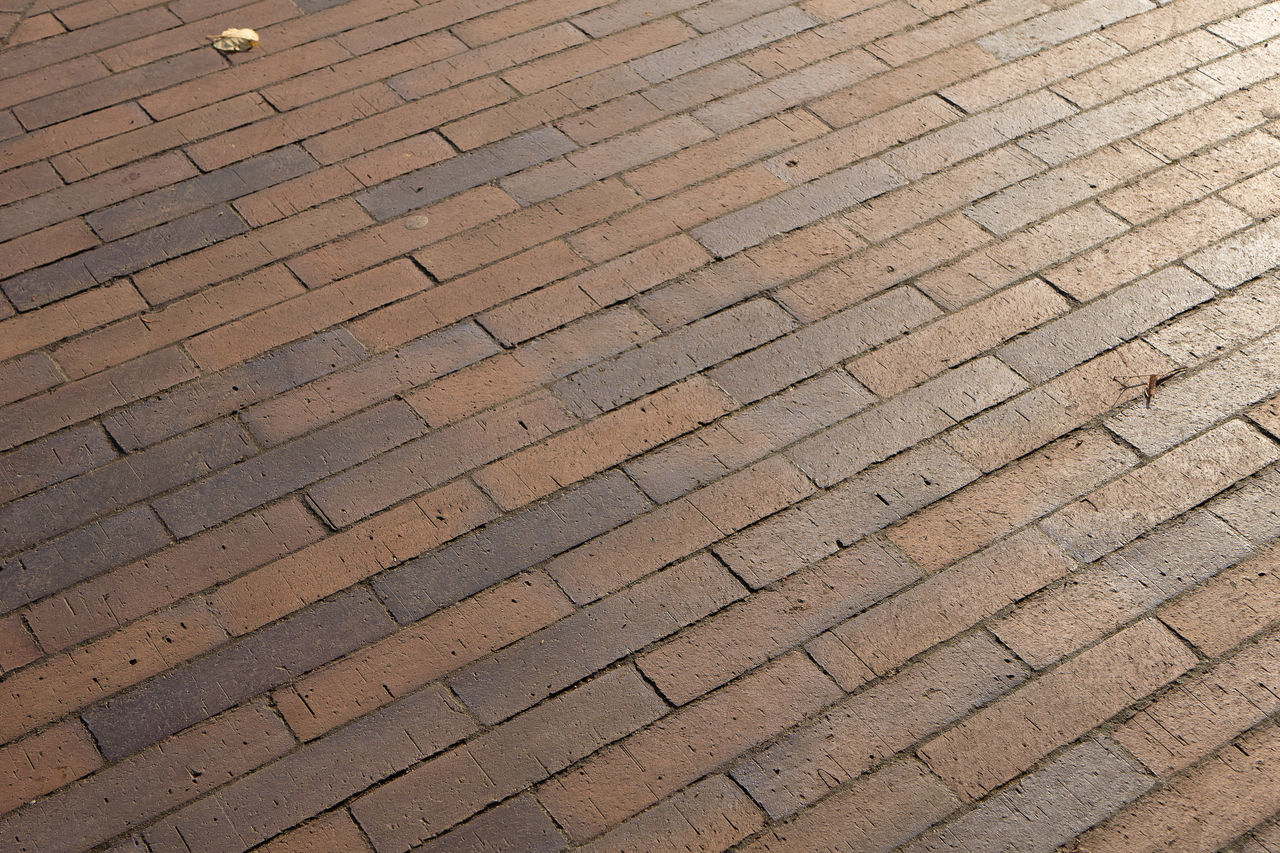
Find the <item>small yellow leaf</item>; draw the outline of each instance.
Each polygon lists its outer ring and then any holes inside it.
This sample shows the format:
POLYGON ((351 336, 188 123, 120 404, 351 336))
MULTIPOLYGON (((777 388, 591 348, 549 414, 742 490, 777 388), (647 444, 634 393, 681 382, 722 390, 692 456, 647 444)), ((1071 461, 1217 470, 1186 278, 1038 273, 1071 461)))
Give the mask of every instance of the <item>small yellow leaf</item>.
POLYGON ((239 52, 248 50, 259 44, 259 37, 255 30, 244 28, 232 28, 224 30, 219 36, 213 38, 212 44, 215 49, 225 52, 239 52))

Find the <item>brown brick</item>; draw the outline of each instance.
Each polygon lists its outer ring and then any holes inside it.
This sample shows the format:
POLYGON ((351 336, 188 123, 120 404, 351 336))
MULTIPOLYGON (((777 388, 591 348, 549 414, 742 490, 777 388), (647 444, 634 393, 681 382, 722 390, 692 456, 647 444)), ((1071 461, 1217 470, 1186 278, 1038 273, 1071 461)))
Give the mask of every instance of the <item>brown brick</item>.
POLYGON ((576 548, 548 563, 547 570, 577 604, 590 602, 672 562, 682 558, 813 493, 813 485, 785 461, 773 457, 665 505, 576 548))
POLYGON ((606 744, 660 717, 666 707, 631 667, 624 666, 563 694, 419 766, 411 772, 356 799, 351 809, 377 848, 403 850, 463 820, 486 805, 502 799, 558 771, 606 744))
POLYGON ((1163 609, 1159 617, 1181 636, 1211 657, 1220 655, 1275 621, 1273 604, 1280 596, 1276 581, 1280 560, 1280 548, 1273 546, 1263 549, 1255 556, 1209 580, 1203 588, 1192 592, 1163 609))
POLYGON ((531 795, 521 794, 414 849, 423 853, 509 853, 557 853, 567 848, 565 839, 552 820, 531 795))
POLYGON ((435 753, 472 731, 475 725, 438 689, 428 689, 402 700, 322 740, 305 745, 285 757, 233 781, 210 796, 190 804, 147 829, 146 838, 150 850, 166 853, 187 850, 208 853, 215 850, 245 849, 343 801, 372 783, 390 776, 435 753), (317 780, 312 784, 292 790, 288 799, 279 797, 280 792, 291 787, 298 778, 317 780))
POLYGON ((276 692, 275 702, 297 737, 310 741, 323 733, 412 692, 436 678, 534 632, 573 612, 572 604, 545 574, 536 572, 520 575, 411 625, 276 692))
POLYGON ((606 4, 601 0, 573 0, 567 5, 547 0, 527 0, 465 21, 451 28, 452 32, 472 47, 486 44, 562 18, 589 12, 606 4))
POLYGON ((704 555, 687 560, 600 600, 558 622, 531 635, 451 678, 450 686, 485 725, 492 725, 533 705, 624 656, 714 612, 744 595, 743 586, 714 558, 704 555))
POLYGON ((110 439, 98 424, 86 424, 53 435, 0 455, 0 502, 6 503, 45 487, 77 476, 117 458, 120 454, 112 445, 110 439))
POLYGON ((287 752, 295 745, 282 722, 262 702, 235 709, 167 742, 162 748, 153 747, 93 775, 87 780, 1 818, 0 832, 15 845, 14 850, 31 852, 54 849, 88 849, 287 752))
POLYGON ((244 196, 235 200, 232 205, 245 221, 255 227, 266 225, 353 192, 365 185, 344 166, 336 165, 321 168, 317 170, 244 196))
POLYGON ((1046 590, 1019 604, 1012 612, 994 622, 991 627, 1000 639, 1034 667, 1041 668, 1110 633, 1125 622, 1202 583, 1248 554, 1252 545, 1223 522, 1206 512, 1196 512, 1070 577, 1063 585, 1046 590))
POLYGON ((45 352, 35 351, 11 360, 0 366, 0 405, 5 405, 59 385, 64 381, 64 376, 52 359, 45 352))
POLYGON ((0 706, 6 711, 0 721, 0 738, 7 741, 163 671, 176 664, 214 648, 225 640, 226 635, 202 601, 188 601, 143 619, 71 652, 63 652, 50 656, 7 677, 5 688, 0 694, 0 706))
POLYGON ((0 812, 10 812, 24 803, 63 786, 92 772, 102 765, 102 759, 90 735, 78 721, 72 720, 40 732, 32 736, 0 748, 0 812))
POLYGON ((842 844, 860 851, 885 853, 918 834, 956 808, 958 801, 945 785, 914 759, 906 759, 860 778, 787 823, 772 827, 755 841, 743 848, 744 853, 800 853, 820 844, 837 851, 842 844))
POLYGON ((77 218, 65 221, 37 232, 13 239, 0 245, 0 267, 5 270, 6 275, 14 275, 98 245, 99 241, 83 220, 77 218))
POLYGON ((1280 453, 1271 442, 1240 421, 1232 421, 1173 450, 1056 512, 1041 523, 1044 529, 1070 553, 1083 561, 1091 561, 1130 541, 1156 524, 1195 506, 1242 478, 1251 474, 1280 457, 1280 453))
POLYGON ((241 635, 415 556, 490 520, 494 514, 488 501, 475 487, 463 480, 418 497, 395 508, 244 575, 218 589, 208 599, 232 634, 241 635))
POLYGON ((57 188, 63 183, 56 171, 46 160, 9 170, 0 179, 0 204, 7 204, 44 193, 57 188))
POLYGON ((918 513, 888 533, 889 538, 927 572, 937 570, 1062 505, 1083 492, 1090 491, 1135 464, 1137 457, 1099 432, 1091 431, 1061 439, 918 513))
POLYGON ((548 782, 538 790, 539 800, 576 841, 590 838, 617 821, 627 818, 751 747, 771 737, 840 696, 838 689, 805 656, 792 652, 697 703, 681 709, 590 758, 571 773, 548 782))
POLYGON ((371 853, 372 849, 347 810, 341 809, 333 812, 329 812, 275 838, 260 848, 261 853, 305 853, 319 849, 348 851, 348 853, 371 853))
POLYGON ((0 674, 7 673, 42 657, 42 651, 22 621, 20 615, 15 613, 0 619, 0 674))
POLYGON ((769 453, 864 409, 874 398, 842 371, 837 370, 821 375, 731 415, 690 435, 626 464, 626 471, 654 500, 663 503, 765 457, 769 453))
POLYGON ((680 632, 668 642, 640 656, 636 663, 668 700, 682 705, 798 644, 918 579, 919 571, 874 542, 865 542, 787 577, 783 581, 680 632))
POLYGON ((1017 687, 1027 678, 1026 670, 1011 660, 995 641, 978 632, 933 652, 901 672, 840 703, 783 736, 778 742, 734 766, 731 774, 775 820, 795 812, 942 727, 1017 687))
POLYGON ((1190 842, 1200 849, 1218 849, 1270 816, 1280 805, 1276 792, 1280 791, 1280 734, 1273 722, 1251 731, 1217 753, 1216 760, 1208 761, 1164 787, 1152 792, 1079 839, 1081 849, 1101 852, 1120 851, 1135 853, 1165 849, 1190 842))
POLYGON ((808 645, 818 661, 848 690, 875 676, 889 673, 916 655, 948 639, 1071 571, 1075 564, 1039 532, 1033 529, 1015 534, 854 617, 808 645), (947 600, 949 607, 929 619, 920 618, 927 601, 947 600))
POLYGON ((716 546, 716 553, 753 588, 764 586, 857 541, 976 479, 979 473, 934 441, 911 449, 880 466, 853 477, 846 482, 716 546))
POLYGON ((680 849, 698 853, 711 853, 715 850, 725 849, 761 828, 764 822, 760 811, 743 791, 726 776, 713 775, 668 798, 656 807, 621 824, 581 849, 590 853, 620 853, 640 849, 680 849))
POLYGON ((118 627, 237 574, 256 567, 319 539, 323 529, 296 499, 280 503, 110 571, 27 607, 23 614, 47 651, 57 651, 118 627))
POLYGON ((918 751, 923 760, 965 799, 974 800, 1029 768, 1043 755, 1076 738, 1188 670, 1197 662, 1195 656, 1156 620, 1149 620, 1137 623, 974 714, 958 726, 926 743, 918 751))
POLYGON ((1113 732, 1113 738, 1160 776, 1168 776, 1183 770, 1274 713, 1280 706, 1275 691, 1280 690, 1277 633, 1273 630, 1207 671, 1178 684, 1113 732))

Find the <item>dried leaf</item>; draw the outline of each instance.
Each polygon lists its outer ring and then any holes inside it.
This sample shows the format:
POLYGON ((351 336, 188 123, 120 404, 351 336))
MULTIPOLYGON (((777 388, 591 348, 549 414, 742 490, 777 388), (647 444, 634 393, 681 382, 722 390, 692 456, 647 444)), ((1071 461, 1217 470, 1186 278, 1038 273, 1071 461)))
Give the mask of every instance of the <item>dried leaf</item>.
POLYGON ((212 46, 216 49, 223 52, 240 52, 249 50, 259 44, 259 37, 255 30, 244 28, 231 28, 225 30, 216 37, 212 37, 212 46))

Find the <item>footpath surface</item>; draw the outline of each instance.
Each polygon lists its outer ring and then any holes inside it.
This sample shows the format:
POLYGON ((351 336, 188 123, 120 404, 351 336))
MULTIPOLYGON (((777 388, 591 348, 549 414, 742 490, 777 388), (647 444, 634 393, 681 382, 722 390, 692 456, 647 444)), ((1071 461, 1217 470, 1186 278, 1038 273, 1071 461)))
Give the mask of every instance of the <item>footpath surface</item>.
POLYGON ((1280 4, 1242 0, 423 0, 0 0, 0 584, 0 850, 139 853, 545 851, 1280 852, 1280 106, 1280 4), (208 40, 228 26, 258 30, 257 49, 223 56, 208 40))

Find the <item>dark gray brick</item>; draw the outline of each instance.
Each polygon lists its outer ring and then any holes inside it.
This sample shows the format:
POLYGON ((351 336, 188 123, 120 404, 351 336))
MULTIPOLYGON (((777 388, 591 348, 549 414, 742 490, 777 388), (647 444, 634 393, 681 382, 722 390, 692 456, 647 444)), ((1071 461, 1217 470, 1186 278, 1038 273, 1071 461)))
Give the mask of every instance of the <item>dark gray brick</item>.
POLYGON ((796 322, 772 301, 760 299, 739 305, 685 326, 616 357, 575 373, 553 386, 553 390, 575 413, 585 416, 608 410, 780 336, 796 326, 796 322))
POLYGON ((403 401, 392 401, 262 454, 157 500, 154 506, 168 527, 181 537, 190 535, 374 456, 419 435, 424 428, 420 420, 403 401))
POLYGON ((543 127, 458 156, 381 185, 356 196, 357 201, 377 220, 387 220, 473 187, 482 185, 562 155, 578 147, 567 136, 550 127, 543 127))
POLYGON ((68 587, 75 583, 140 557, 168 543, 171 537, 148 506, 136 506, 53 540, 12 560, 0 569, 0 612, 6 612, 68 587))
POLYGON ((6 280, 0 287, 20 310, 29 310, 84 290, 113 278, 131 273, 245 232, 248 228, 229 206, 218 205, 142 232, 6 280))
POLYGON ((296 145, 290 145, 133 198, 92 214, 85 220, 104 241, 111 241, 221 202, 228 202, 247 194, 299 176, 318 168, 316 161, 296 145))
POLYGON ((160 493, 214 470, 220 469, 247 456, 252 449, 247 437, 233 421, 223 420, 158 445, 144 452, 124 457, 0 508, 0 553, 23 548, 78 526, 106 513, 160 493))
POLYGON ((312 608, 290 616, 253 635, 229 643, 210 654, 131 689, 82 715, 108 761, 115 761, 390 633, 395 624, 369 589, 358 586, 312 608))
POLYGON ((104 425, 121 447, 128 451, 144 447, 205 422, 266 399, 358 361, 366 355, 364 349, 346 329, 337 329, 284 347, 247 363, 205 376, 104 418, 104 425))
POLYGON ((717 257, 724 258, 778 235, 804 226, 905 184, 905 180, 880 160, 870 160, 838 171, 723 216, 693 230, 692 235, 717 257))
POLYGON ((623 473, 616 471, 569 490, 548 501, 510 515, 484 529, 465 536, 443 549, 416 559, 380 575, 374 582, 374 588, 400 623, 412 622, 586 541, 646 511, 652 505, 623 473))

